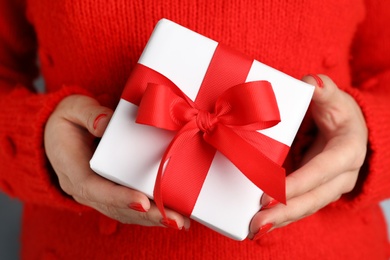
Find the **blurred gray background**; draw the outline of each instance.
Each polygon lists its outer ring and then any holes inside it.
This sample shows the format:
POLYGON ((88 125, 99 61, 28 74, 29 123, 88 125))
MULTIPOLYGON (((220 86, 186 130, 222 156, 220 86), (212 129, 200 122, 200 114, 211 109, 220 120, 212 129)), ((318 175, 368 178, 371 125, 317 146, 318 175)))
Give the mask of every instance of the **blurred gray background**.
POLYGON ((21 218, 22 208, 22 204, 18 200, 9 198, 8 196, 0 192, 0 260, 10 260, 19 259, 19 250, 20 246, 19 239, 21 218))
MULTIPOLYGON (((22 204, 18 200, 9 198, 8 196, 0 192, 0 260, 15 260, 19 259, 20 239, 20 228, 22 208, 22 204)), ((385 215, 390 224, 390 199, 381 203, 382 208, 385 215)), ((390 225, 388 225, 388 229, 389 239, 390 241, 390 225)))

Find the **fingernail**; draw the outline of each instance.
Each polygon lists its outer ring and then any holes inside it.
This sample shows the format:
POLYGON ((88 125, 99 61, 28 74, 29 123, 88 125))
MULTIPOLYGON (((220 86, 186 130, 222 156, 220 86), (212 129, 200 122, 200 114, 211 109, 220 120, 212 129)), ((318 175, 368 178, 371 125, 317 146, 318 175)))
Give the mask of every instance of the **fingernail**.
POLYGON ((129 203, 129 208, 130 208, 136 211, 141 212, 147 212, 142 205, 143 204, 137 203, 131 203, 130 205, 129 203))
POLYGON ((324 86, 324 84, 322 80, 318 75, 314 74, 310 74, 307 76, 309 76, 315 79, 316 82, 319 88, 323 88, 324 86))
POLYGON ((271 200, 261 208, 261 210, 264 209, 269 209, 277 205, 278 204, 280 203, 276 200, 274 199, 271 200))
POLYGON ((267 233, 268 233, 268 232, 273 226, 273 224, 269 223, 270 224, 266 224, 261 227, 260 228, 259 230, 255 235, 252 240, 254 240, 254 241, 259 239, 267 233))
POLYGON ((107 116, 107 114, 101 114, 97 116, 93 124, 93 128, 96 129, 97 127, 97 125, 100 120, 101 118, 102 120, 102 118, 107 116))
POLYGON ((175 220, 167 218, 162 218, 164 219, 161 219, 160 223, 165 226, 169 228, 175 229, 177 230, 181 230, 178 226, 175 220))

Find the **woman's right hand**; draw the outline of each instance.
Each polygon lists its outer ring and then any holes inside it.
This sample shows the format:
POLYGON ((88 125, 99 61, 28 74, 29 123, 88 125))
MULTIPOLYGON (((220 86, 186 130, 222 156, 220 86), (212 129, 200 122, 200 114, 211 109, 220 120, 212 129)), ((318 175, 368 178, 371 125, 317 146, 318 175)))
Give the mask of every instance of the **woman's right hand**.
POLYGON ((58 177, 60 186, 63 190, 81 204, 91 207, 111 218, 127 224, 137 224, 147 226, 165 226, 180 229, 188 229, 190 225, 189 219, 171 210, 166 209, 168 220, 164 220, 154 203, 142 193, 114 183, 94 173, 89 166, 89 162, 92 156, 94 139, 102 136, 113 113, 110 109, 99 105, 95 99, 81 95, 72 95, 63 99, 58 105, 48 120, 45 129, 44 138, 46 154, 58 177))

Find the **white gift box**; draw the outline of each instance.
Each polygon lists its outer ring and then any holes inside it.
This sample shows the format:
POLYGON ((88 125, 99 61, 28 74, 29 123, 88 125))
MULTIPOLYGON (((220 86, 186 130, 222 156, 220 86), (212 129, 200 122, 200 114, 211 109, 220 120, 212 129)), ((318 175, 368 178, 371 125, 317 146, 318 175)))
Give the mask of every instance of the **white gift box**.
MULTIPOLYGON (((107 128, 90 162, 91 168, 100 175, 115 182, 142 192, 152 199, 154 186, 159 165, 163 154, 175 133, 149 126, 135 123, 138 106, 121 99, 107 128)), ((230 161, 217 151, 190 217, 216 231, 236 240, 243 240, 248 236, 250 220, 261 208, 260 201, 263 191, 246 178, 230 161)), ((188 97, 194 100, 198 91, 218 43, 166 19, 161 19, 157 25, 138 62, 164 75, 177 85, 188 97)), ((307 109, 314 91, 314 87, 287 75, 257 61, 253 61, 245 82, 265 80, 270 82, 276 97, 281 118, 281 122, 277 125, 259 132, 288 146, 292 143, 307 109)))

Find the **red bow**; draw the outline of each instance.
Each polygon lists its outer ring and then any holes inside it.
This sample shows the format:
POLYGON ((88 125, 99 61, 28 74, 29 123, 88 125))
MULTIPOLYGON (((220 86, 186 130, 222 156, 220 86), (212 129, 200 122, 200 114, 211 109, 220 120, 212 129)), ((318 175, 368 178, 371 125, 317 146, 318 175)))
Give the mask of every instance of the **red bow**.
POLYGON ((270 83, 266 81, 259 81, 244 83, 243 77, 247 74, 251 62, 233 53, 238 61, 229 64, 246 64, 245 66, 229 67, 236 73, 238 67, 240 77, 234 76, 226 81, 224 77, 222 84, 215 84, 215 74, 220 76, 220 71, 216 72, 222 66, 227 66, 220 59, 233 54, 223 47, 218 47, 206 75, 195 103, 189 98, 173 83, 163 75, 141 64, 137 65, 128 81, 127 86, 122 97, 139 106, 136 122, 156 127, 177 132, 161 159, 154 190, 154 201, 165 218, 164 205, 190 216, 217 149, 226 156, 245 176, 266 193, 280 202, 285 203, 285 172, 281 165, 288 150, 287 146, 256 131, 274 126, 281 121, 275 97, 270 83))

